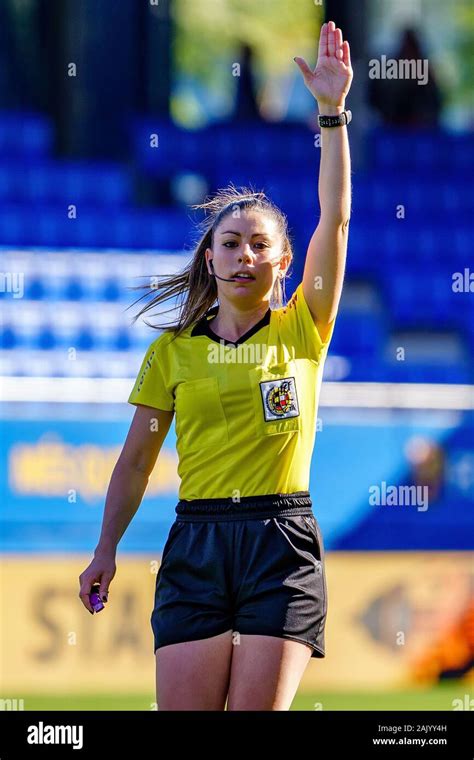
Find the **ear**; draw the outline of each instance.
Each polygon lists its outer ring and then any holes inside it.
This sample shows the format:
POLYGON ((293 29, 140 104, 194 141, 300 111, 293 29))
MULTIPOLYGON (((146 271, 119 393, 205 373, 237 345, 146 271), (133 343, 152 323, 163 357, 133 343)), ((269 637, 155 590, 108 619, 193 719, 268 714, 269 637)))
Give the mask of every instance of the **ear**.
POLYGON ((291 262, 290 260, 290 256, 289 255, 285 255, 281 258, 278 273, 278 278, 282 279, 285 276, 291 262))
POLYGON ((206 248, 205 253, 205 257, 208 273, 212 275, 212 270, 209 263, 212 259, 213 257, 213 253, 211 249, 210 248, 206 248))

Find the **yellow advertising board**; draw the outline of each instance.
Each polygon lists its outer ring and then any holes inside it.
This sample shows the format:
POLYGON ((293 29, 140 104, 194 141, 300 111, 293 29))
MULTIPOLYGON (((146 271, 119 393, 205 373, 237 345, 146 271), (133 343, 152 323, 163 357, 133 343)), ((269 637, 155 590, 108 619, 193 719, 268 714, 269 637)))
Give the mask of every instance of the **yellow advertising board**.
POLYGON ((468 552, 372 552, 368 553, 338 552, 327 556, 328 596, 328 612, 326 630, 326 658, 310 665, 306 674, 306 682, 317 688, 352 689, 388 689, 431 685, 452 674, 472 680, 474 651, 474 555, 468 552))
MULTIPOLYGON (((328 598, 325 659, 311 658, 300 689, 388 689, 431 684, 453 672, 472 681, 472 670, 468 669, 474 655, 473 556, 466 552, 410 552, 330 553, 326 555, 328 598)), ((3 558, 0 577, 1 607, 0 640, 1 699, 13 693, 155 693, 155 664, 150 621, 159 556, 122 554, 117 554, 117 573, 110 586, 107 608, 92 617, 79 600, 79 576, 92 559, 86 555, 55 556, 11 555, 3 558)))

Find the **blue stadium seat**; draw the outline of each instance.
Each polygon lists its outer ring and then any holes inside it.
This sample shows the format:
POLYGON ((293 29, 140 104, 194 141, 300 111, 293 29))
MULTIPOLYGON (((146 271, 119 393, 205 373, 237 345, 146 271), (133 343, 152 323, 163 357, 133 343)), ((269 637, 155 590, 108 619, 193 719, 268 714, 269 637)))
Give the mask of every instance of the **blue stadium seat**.
POLYGON ((113 343, 113 348, 117 350, 123 351, 127 351, 131 348, 132 344, 131 336, 129 332, 125 330, 121 330, 117 335, 113 343))
POLYGON ((275 156, 279 156, 279 166, 302 168, 307 165, 309 152, 320 153, 314 144, 314 133, 303 124, 263 124, 259 122, 247 126, 248 139, 242 139, 242 124, 224 121, 198 130, 187 130, 161 120, 147 120, 135 119, 129 125, 135 155, 139 165, 145 172, 158 176, 167 176, 178 171, 193 171, 212 176, 224 167, 231 170, 251 161, 254 168, 261 167, 265 169, 274 164, 275 156), (158 135, 158 147, 150 147, 150 135, 158 135))
POLYGON ((24 159, 45 156, 49 155, 52 151, 54 139, 54 133, 52 121, 47 117, 40 114, 32 113, 23 111, 0 111, 0 157, 4 156, 9 159, 17 155, 24 159))
POLYGON ((132 194, 132 186, 131 179, 126 169, 119 165, 97 161, 47 160, 33 160, 18 159, 0 162, 0 198, 5 202, 29 204, 33 203, 48 204, 60 203, 67 208, 71 204, 78 205, 78 214, 83 206, 123 206, 131 202, 132 194))
POLYGON ((375 357, 381 354, 386 338, 386 332, 382 321, 376 313, 369 312, 347 311, 341 309, 338 314, 330 347, 330 353, 348 356, 356 356, 363 359, 375 357))
POLYGON ((461 170, 474 163, 474 136, 470 134, 454 134, 440 129, 400 128, 385 127, 373 129, 368 137, 371 146, 372 164, 373 169, 390 171, 408 169, 414 172, 420 170, 434 171, 444 169, 450 171, 461 170))
POLYGON ((82 283, 77 279, 71 279, 66 285, 64 291, 64 295, 67 300, 74 301, 83 300, 84 294, 82 283))
MULTIPOLYGON (((344 356, 350 366, 348 379, 408 382, 469 382, 472 365, 466 360, 447 363, 412 362, 390 363, 385 356, 389 334, 394 328, 436 330, 445 327, 459 332, 467 349, 474 351, 474 314, 472 293, 453 293, 452 274, 469 266, 473 236, 474 198, 458 179, 474 159, 473 135, 456 135, 441 131, 385 128, 373 130, 368 136, 370 166, 353 174, 353 202, 346 273, 347 284, 356 279, 371 282, 382 301, 383 313, 341 308, 329 354, 344 356), (403 205, 406 218, 396 219, 397 207, 403 205)), ((189 243, 193 223, 203 215, 185 207, 134 208, 132 178, 127 167, 106 161, 56 160, 49 157, 53 130, 49 121, 33 114, 0 114, 0 241, 7 249, 24 246, 145 249, 181 252, 189 243), (78 218, 68 219, 68 206, 75 204, 78 218)), ((143 174, 166 178, 189 170, 204 175, 210 192, 231 182, 265 190, 287 215, 295 251, 291 283, 300 282, 307 245, 319 219, 317 179, 320 156, 311 128, 300 124, 250 124, 243 134, 242 124, 221 122, 192 132, 162 119, 131 120, 131 139, 137 165, 143 174), (151 133, 159 135, 159 148, 150 148, 151 133)), ((105 272, 98 264, 83 276, 75 266, 66 277, 64 271, 43 270, 36 260, 25 276, 25 301, 67 300, 76 315, 59 329, 52 325, 40 327, 7 321, 2 337, 2 347, 48 349, 74 345, 83 350, 126 351, 147 345, 152 338, 139 330, 111 326, 108 318, 96 326, 81 321, 84 306, 100 309, 101 302, 132 301, 142 293, 126 291, 119 269, 105 272)))
POLYGON ((387 296, 387 306, 394 323, 399 326, 413 326, 428 327, 436 325, 440 327, 457 325, 460 319, 458 310, 459 302, 452 290, 450 277, 446 274, 432 273, 427 269, 416 271, 393 273, 386 283, 385 288, 387 296))
POLYGON ((88 328, 83 328, 79 333, 74 344, 78 350, 88 351, 92 350, 95 346, 94 334, 92 330, 88 328))
POLYGON ((121 289, 117 280, 110 279, 105 282, 104 287, 102 292, 102 296, 103 300, 108 301, 116 301, 120 300, 122 296, 121 289))
POLYGON ((49 327, 43 328, 40 331, 36 341, 37 347, 43 350, 50 350, 56 348, 56 338, 53 327, 49 327))
POLYGON ((41 278, 37 277, 33 279, 26 277, 25 280, 25 287, 24 298, 32 300, 41 300, 45 298, 45 287, 44 283, 41 278))
POLYGON ((0 238, 5 245, 87 247, 161 248, 171 250, 181 250, 191 227, 191 221, 186 211, 174 208, 155 211, 127 208, 123 210, 112 208, 105 213, 100 209, 88 207, 79 210, 77 218, 71 219, 67 217, 67 210, 64 205, 38 205, 32 208, 19 205, 5 204, 0 210, 0 238))
POLYGON ((12 327, 8 325, 4 325, 0 333, 0 345, 3 351, 4 350, 14 349, 18 345, 17 337, 15 331, 12 327))

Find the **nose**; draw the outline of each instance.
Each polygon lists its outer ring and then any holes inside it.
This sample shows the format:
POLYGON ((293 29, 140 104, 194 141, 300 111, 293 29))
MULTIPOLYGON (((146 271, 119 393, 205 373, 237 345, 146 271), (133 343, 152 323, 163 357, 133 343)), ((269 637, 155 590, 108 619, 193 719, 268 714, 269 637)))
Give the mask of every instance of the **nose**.
POLYGON ((251 262, 251 250, 249 244, 245 245, 243 251, 239 257, 239 261, 251 262))

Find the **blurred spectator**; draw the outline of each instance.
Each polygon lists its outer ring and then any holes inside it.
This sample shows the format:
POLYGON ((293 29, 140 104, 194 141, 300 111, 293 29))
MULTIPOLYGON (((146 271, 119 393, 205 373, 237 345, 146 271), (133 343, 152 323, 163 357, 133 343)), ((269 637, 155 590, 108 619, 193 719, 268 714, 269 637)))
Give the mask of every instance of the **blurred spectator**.
POLYGON ((408 126, 437 126, 442 103, 439 88, 430 65, 423 55, 417 33, 414 29, 406 28, 403 33, 400 48, 394 56, 395 60, 400 61, 412 60, 419 61, 426 60, 428 75, 428 81, 424 84, 420 84, 416 78, 382 78, 369 79, 368 95, 370 105, 381 114, 384 121, 389 124, 408 126))
POLYGON ((234 112, 231 118, 234 121, 253 121, 261 119, 261 115, 258 107, 254 89, 253 76, 253 52, 250 46, 245 43, 241 45, 241 51, 238 59, 240 64, 240 76, 237 77, 237 87, 236 100, 234 112))
POLYGON ((414 485, 428 488, 429 503, 435 502, 441 495, 445 481, 445 455, 442 446, 436 441, 430 438, 417 435, 408 440, 405 451, 408 460, 411 466, 411 480, 414 485))

